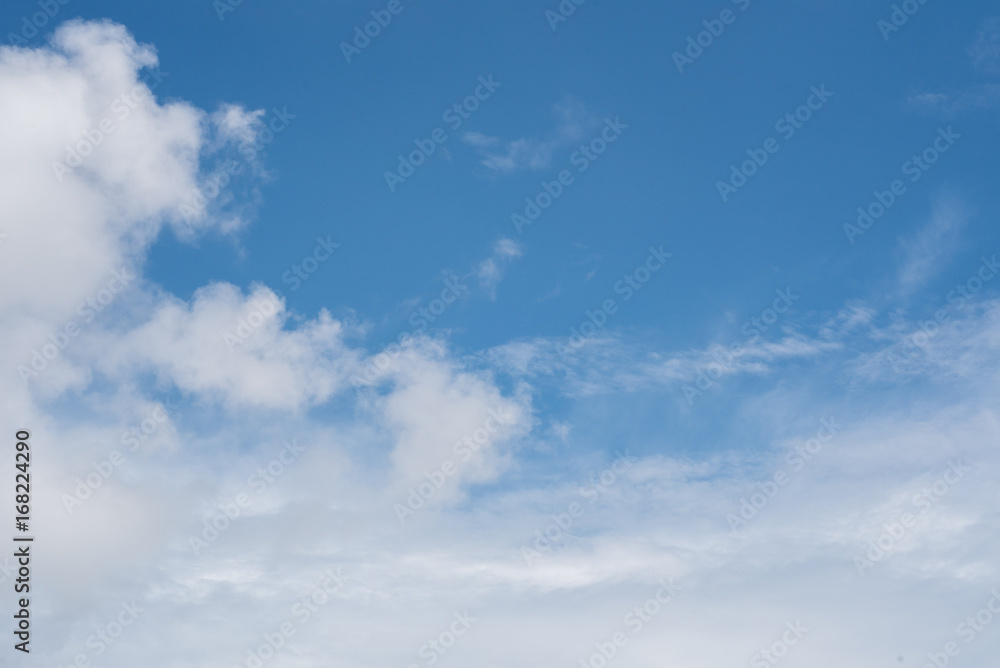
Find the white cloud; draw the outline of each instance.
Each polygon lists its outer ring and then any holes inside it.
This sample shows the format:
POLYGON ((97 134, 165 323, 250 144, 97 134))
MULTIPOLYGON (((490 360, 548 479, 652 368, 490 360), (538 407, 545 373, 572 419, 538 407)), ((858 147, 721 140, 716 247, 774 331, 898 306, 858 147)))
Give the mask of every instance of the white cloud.
POLYGON ((521 257, 523 253, 522 246, 512 239, 502 238, 495 242, 491 256, 482 261, 479 265, 476 274, 481 287, 494 299, 496 288, 503 278, 508 264, 512 261, 521 257))
MULTIPOLYGON (((984 110, 991 111, 1000 106, 1000 84, 992 83, 977 83, 960 88, 933 92, 925 91, 910 94, 907 98, 908 105, 923 112, 947 118, 952 118, 965 113, 984 110)), ((989 76, 1000 76, 1000 17, 989 17, 982 22, 972 44, 968 47, 967 52, 974 68, 980 73, 989 76)))
POLYGON ((558 119, 556 128, 543 138, 521 138, 513 140, 504 140, 477 132, 465 132, 462 138, 465 143, 476 148, 484 157, 480 164, 492 173, 499 174, 507 174, 523 169, 536 171, 547 168, 550 164, 554 151, 582 140, 587 132, 596 125, 597 119, 578 101, 569 98, 554 106, 554 111, 558 119))
POLYGON ((959 236, 970 216, 965 204, 959 197, 946 193, 935 200, 930 219, 911 237, 901 241, 903 257, 899 271, 899 283, 904 292, 909 292, 925 283, 946 266, 946 262, 958 248, 959 236))
POLYGON ((682 387, 709 384, 715 387, 726 378, 744 375, 766 375, 774 372, 784 363, 797 360, 809 361, 842 349, 841 342, 791 333, 772 341, 739 338, 725 345, 712 344, 702 348, 676 352, 656 351, 628 339, 617 333, 607 333, 584 338, 535 339, 508 343, 486 351, 483 356, 494 365, 517 377, 531 378, 538 382, 555 383, 559 391, 577 397, 667 388, 677 389, 679 398, 682 387), (732 352, 732 343, 740 343, 739 351, 732 352))
POLYGON ((463 134, 463 141, 472 146, 479 148, 488 148, 499 145, 502 141, 496 137, 490 137, 478 132, 468 131, 463 134))
POLYGON ((260 286, 245 298, 233 285, 215 284, 197 290, 190 305, 176 299, 164 298, 148 321, 115 341, 114 346, 102 355, 100 363, 111 376, 120 377, 152 370, 184 392, 215 397, 231 406, 243 405, 296 411, 325 401, 345 384, 360 355, 347 349, 342 342, 343 326, 325 312, 291 330, 284 329, 289 320, 284 301, 267 288, 260 286))
MULTIPOLYGON (((744 664, 795 619, 810 628, 791 661, 819 668, 919 658, 951 641, 957 623, 984 606, 997 579, 998 367, 1000 304, 972 300, 924 344, 918 374, 862 374, 872 342, 881 349, 918 325, 874 329, 879 313, 858 301, 823 319, 815 336, 789 328, 744 345, 724 373, 763 375, 793 363, 802 369, 766 396, 741 398, 739 428, 748 442, 737 451, 673 454, 664 423, 660 454, 643 455, 592 502, 582 493, 610 462, 581 454, 583 430, 550 419, 549 461, 538 461, 534 434, 536 396, 548 377, 560 377, 558 402, 680 384, 719 363, 714 345, 679 351, 651 350, 615 333, 593 338, 564 360, 552 340, 521 341, 466 358, 425 337, 408 344, 378 383, 354 393, 346 380, 365 356, 347 343, 355 331, 325 313, 299 318, 266 286, 205 285, 189 302, 164 293, 141 276, 145 251, 203 175, 208 115, 188 105, 144 99, 133 111, 136 129, 118 134, 59 184, 50 164, 153 59, 117 25, 76 23, 62 30, 54 48, 0 51, 0 119, 7 152, 0 154, 0 209, 9 237, 0 248, 5 321, 0 333, 4 423, 33 429, 38 581, 34 656, 41 665, 71 665, 80 653, 108 668, 239 665, 282 625, 328 569, 341 569, 346 583, 284 642, 273 665, 368 667, 423 662, 418 650, 466 610, 479 621, 446 654, 455 665, 577 665, 620 628, 630 639, 614 662, 623 668, 669 664, 689 668, 744 664), (39 377, 22 384, 13 371, 32 346, 39 347, 127 264, 138 275, 39 377), (183 395, 145 447, 137 449, 70 516, 61 501, 159 405, 153 394, 183 395), (481 447, 411 523, 400 525, 392 505, 481 428, 481 447), (830 397, 807 378, 827 358, 856 382, 892 382, 893 392, 830 397), (852 560, 906 510, 920 520, 863 576, 852 560), (726 519, 781 468, 792 476, 735 536, 726 519), (625 617, 654 595, 661 577, 675 578, 680 593, 636 634, 625 617), (89 639, 134 599, 143 612, 99 657, 89 639), (586 509, 535 563, 525 563, 520 549, 564 519, 572 502, 586 509), (959 458, 972 468, 925 512, 912 502, 959 458), (842 426, 806 465, 792 472, 795 457, 830 416, 842 426), (919 405, 900 408, 897 394, 919 380, 950 388, 919 405), (220 533, 196 556, 188 546, 214 520, 220 533), (235 519, 222 514, 241 493, 253 500, 235 519), (511 416, 508 424, 489 432, 490 411, 511 416), (278 459, 287 440, 303 448, 291 461, 278 459)), ((997 635, 990 630, 962 649, 968 665, 985 665, 997 655, 997 635)), ((502 240, 491 255, 498 267, 521 251, 502 240)), ((206 212, 202 229, 218 229, 224 219, 206 212)), ((3 498, 13 494, 9 475, 0 481, 3 498)), ((248 117, 236 115, 233 138, 248 117)))
POLYGON ((177 220, 180 198, 195 187, 202 113, 183 102, 159 106, 138 79, 139 69, 156 65, 153 49, 137 45, 120 25, 93 23, 71 23, 59 29, 53 37, 53 48, 44 50, 0 49, 0 115, 6 120, 0 129, 5 154, 0 166, 0 210, 5 221, 5 261, 0 264, 0 278, 6 285, 32 275, 31 289, 4 291, 0 303, 6 312, 26 312, 49 321, 69 317, 76 304, 94 292, 108 273, 141 252, 155 236, 164 220, 177 220), (140 98, 131 109, 120 97, 134 93, 140 98), (36 272, 38 267, 59 267, 58 271, 36 272), (109 135, 100 129, 101 123, 114 129, 109 135), (56 170, 61 164, 71 171, 56 170))
POLYGON ((995 109, 1000 103, 1000 84, 989 83, 974 85, 961 89, 932 93, 928 92, 911 94, 906 101, 911 107, 929 114, 946 118, 952 118, 964 113, 976 111, 989 111, 995 109))
POLYGON ((224 104, 212 116, 212 120, 217 127, 223 140, 230 141, 235 141, 242 146, 248 146, 257 141, 259 132, 262 126, 263 110, 257 110, 249 112, 239 106, 230 104, 224 104))
POLYGON ((994 301, 970 302, 952 291, 953 301, 942 300, 937 306, 943 317, 942 321, 929 317, 918 322, 898 321, 891 327, 879 330, 875 339, 879 345, 876 350, 860 354, 851 364, 852 373, 867 382, 901 382, 919 378, 932 378, 940 382, 971 382, 978 378, 988 379, 997 372, 997 355, 1000 350, 1000 304, 994 301))
POLYGON ((970 56, 977 70, 992 75, 1000 74, 1000 17, 992 17, 983 21, 972 44, 968 50, 970 56))
MULTIPOLYGON (((269 622, 283 591, 310 591, 321 563, 300 553, 286 555, 304 574, 270 573, 253 542, 256 531, 293 536, 309 524, 289 522, 288 511, 324 518, 308 529, 321 552, 342 518, 348 531, 396 523, 390 500, 468 433, 480 449, 439 500, 461 499, 471 483, 492 481, 509 462, 514 442, 531 427, 530 397, 522 391, 514 400, 499 390, 484 371, 468 370, 425 340, 415 340, 371 401, 348 390, 347 378, 364 353, 345 344, 346 326, 322 311, 314 318, 293 317, 273 290, 258 285, 248 294, 227 283, 204 286, 188 302, 165 293, 141 275, 147 249, 165 224, 184 235, 234 228, 233 215, 206 206, 192 223, 181 211, 213 169, 206 161, 251 142, 259 114, 228 106, 211 115, 180 101, 160 105, 140 79, 142 68, 156 67, 155 53, 115 24, 74 22, 59 29, 50 48, 0 50, 0 128, 6 149, 0 160, 0 212, 6 223, 0 276, 10 288, 0 298, 6 317, 1 331, 5 423, 30 428, 36 455, 33 472, 46 482, 33 503, 34 529, 51 539, 34 563, 53 574, 36 622, 39 635, 62 640, 32 648, 44 661, 72 663, 80 653, 109 667, 137 661, 167 666, 196 646, 208 661, 237 663, 269 622), (203 535, 203 522, 241 493, 251 494, 254 502, 206 553, 191 555, 188 537, 203 535), (221 635, 194 632, 182 611, 193 604, 221 611, 238 602, 240 621, 221 635), (121 604, 133 601, 146 611, 110 650, 97 655, 92 633, 115 619, 121 604), (307 419, 306 411, 338 397, 350 403, 356 397, 362 419, 346 421, 338 432, 307 419), (307 452, 256 496, 254 471, 273 476, 279 442, 297 439, 307 452), (394 463, 390 469, 373 471, 366 449, 387 444, 394 463), (181 394, 186 404, 168 410, 145 394, 181 394), (22 383, 14 368, 32 364, 32 350, 44 366, 22 383), (492 410, 506 417, 500 428, 477 440, 492 410), (131 450, 128 429, 139 429, 143 439, 131 450), (246 615, 245 595, 263 605, 246 615), (81 160, 66 160, 68 144, 81 160)), ((499 266, 517 255, 516 246, 500 241, 493 252, 499 266)), ((363 561, 342 555, 357 576, 365 577, 363 561)), ((378 568, 370 578, 385 592, 388 573, 378 568)), ((0 487, 12 496, 9 477, 0 487)))
POLYGON ((425 482, 425 473, 440 470, 445 461, 456 463, 456 473, 450 474, 446 485, 435 497, 435 501, 454 496, 465 483, 491 481, 509 462, 511 450, 503 451, 499 446, 526 434, 531 425, 530 396, 525 392, 515 399, 504 397, 487 376, 464 370, 447 358, 446 352, 440 345, 410 346, 393 365, 393 391, 377 400, 375 406, 392 435, 393 446, 391 458, 398 489, 425 482))

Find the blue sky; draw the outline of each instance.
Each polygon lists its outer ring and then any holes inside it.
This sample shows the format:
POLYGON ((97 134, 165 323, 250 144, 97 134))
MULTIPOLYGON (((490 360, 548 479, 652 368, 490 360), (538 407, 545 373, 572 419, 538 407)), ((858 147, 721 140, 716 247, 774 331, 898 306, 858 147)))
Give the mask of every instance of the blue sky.
POLYGON ((166 4, 15 0, 0 8, 0 241, 6 426, 29 430, 41 450, 36 510, 42 565, 61 573, 41 582, 37 665, 69 665, 80 652, 107 665, 244 665, 291 606, 330 570, 349 574, 322 615, 268 662, 273 665, 430 666, 423 638, 446 632, 451 616, 472 608, 482 621, 434 661, 594 665, 593 654, 667 578, 682 592, 612 660, 623 666, 777 664, 757 654, 800 620, 813 630, 782 660, 790 665, 919 665, 957 634, 967 658, 995 656, 995 628, 968 642, 954 625, 1000 582, 995 565, 1000 305, 996 275, 1000 17, 989 3, 845 2, 786 7, 750 0, 651 4, 564 0, 498 3, 188 1, 166 4), (115 648, 96 652, 87 639, 119 604, 136 599, 149 610, 115 648), (537 539, 576 501, 585 509, 545 547, 537 539), (749 518, 740 509, 781 473, 790 476, 749 518), (218 540, 203 533, 229 503, 240 509, 218 540), (89 492, 86 481, 115 451, 126 460, 89 492), (864 551, 887 532, 893 546, 866 566, 864 551), (946 491, 922 506, 913 495, 941 480, 946 491), (890 533, 907 511, 919 519, 900 539, 890 533))
MULTIPOLYGON (((695 344, 714 334, 722 313, 748 314, 776 288, 792 285, 809 294, 809 310, 834 311, 848 298, 868 298, 895 252, 897 237, 916 227, 936 191, 952 182, 987 197, 995 122, 989 113, 972 113, 961 119, 956 130, 977 140, 962 143, 896 207, 885 225, 856 248, 845 247, 842 225, 876 188, 885 188, 904 160, 930 143, 940 125, 956 122, 906 107, 908 96, 988 83, 964 52, 983 17, 975 4, 938 16, 922 11, 887 43, 874 25, 886 9, 866 3, 839 3, 790 16, 769 6, 752 6, 681 76, 670 59, 725 3, 648 8, 587 3, 553 34, 538 4, 514 3, 485 7, 457 3, 430 9, 412 3, 348 66, 337 47, 373 9, 358 3, 319 4, 292 9, 245 3, 220 23, 208 3, 181 4, 160 10, 97 3, 83 9, 124 22, 140 42, 157 44, 166 78, 157 95, 183 98, 205 109, 230 101, 261 109, 288 108, 297 118, 267 149, 267 167, 275 179, 260 188, 264 203, 238 245, 215 239, 201 240, 198 251, 164 242, 152 251, 155 279, 183 295, 210 279, 267 283, 311 249, 313 236, 331 234, 344 246, 338 260, 294 297, 293 307, 307 313, 323 308, 353 308, 366 317, 389 320, 401 301, 433 295, 441 271, 458 271, 487 254, 497 236, 511 236, 510 214, 562 167, 583 140, 554 147, 546 166, 499 176, 477 168, 478 154, 453 133, 446 144, 451 162, 438 155, 395 193, 388 193, 383 177, 399 155, 443 123, 441 112, 473 92, 481 75, 493 74, 504 85, 460 129, 502 138, 543 140, 557 130, 555 106, 571 98, 596 119, 619 116, 631 125, 627 134, 541 222, 524 231, 525 254, 494 302, 464 305, 441 324, 459 330, 462 344, 476 349, 527 336, 561 334, 655 243, 675 251, 673 277, 659 286, 648 304, 618 317, 621 326, 657 327, 668 346, 695 344), (806 101, 811 86, 823 83, 836 95, 731 202, 721 203, 714 184, 749 150, 775 134, 774 121, 806 101), (535 302, 559 287, 561 298, 535 302), (182 39, 184 48, 168 52, 167 43, 182 39), (948 39, 952 50, 925 48, 948 39)), ((988 244, 988 205, 984 202, 980 221, 969 224, 970 246, 988 244)))

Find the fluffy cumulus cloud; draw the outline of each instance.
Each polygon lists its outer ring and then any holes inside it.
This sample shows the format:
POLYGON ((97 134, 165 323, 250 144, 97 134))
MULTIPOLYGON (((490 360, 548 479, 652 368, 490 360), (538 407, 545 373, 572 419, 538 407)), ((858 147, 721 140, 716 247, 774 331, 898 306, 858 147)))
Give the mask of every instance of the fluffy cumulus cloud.
POLYGON ((190 305, 176 299, 164 299, 147 322, 124 335, 103 358, 110 375, 119 376, 149 368, 182 391, 215 397, 228 404, 292 410, 323 402, 345 384, 347 374, 359 355, 346 349, 342 342, 343 325, 325 313, 293 330, 282 329, 289 319, 284 302, 272 291, 262 286, 245 297, 231 284, 213 284, 197 291, 190 305))
MULTIPOLYGON (((224 595, 213 583, 259 578, 246 569, 222 567, 196 544, 216 545, 199 522, 225 506, 228 492, 253 503, 235 506, 250 527, 288 525, 286 494, 296 490, 296 474, 306 489, 317 491, 346 476, 334 494, 309 492, 303 498, 325 502, 312 510, 321 515, 367 498, 386 510, 371 521, 397 523, 390 501, 446 456, 462 461, 456 442, 470 448, 465 466, 438 498, 459 498, 470 483, 493 480, 509 459, 511 442, 530 428, 530 397, 504 395, 484 372, 466 370, 436 343, 416 341, 370 393, 357 393, 347 379, 368 361, 363 349, 350 347, 345 339, 361 332, 323 311, 311 317, 290 313, 283 299, 262 284, 246 292, 228 284, 208 284, 184 301, 148 282, 143 271, 147 250, 164 229, 183 238, 238 229, 246 222, 224 206, 232 197, 214 176, 229 156, 251 162, 247 174, 262 176, 254 150, 262 113, 228 104, 209 112, 183 102, 160 102, 155 90, 166 77, 151 46, 138 44, 122 25, 80 21, 63 24, 45 47, 0 48, 0 125, 5 151, 0 163, 0 204, 3 295, 4 424, 30 427, 40 453, 34 469, 50 483, 33 508, 39 531, 53 536, 49 551, 39 550, 40 569, 61 573, 38 586, 51 607, 40 613, 40 635, 61 640, 40 643, 36 652, 51 661, 129 661, 127 647, 110 654, 114 639, 92 633, 116 619, 123 603, 134 617, 133 643, 161 615, 173 629, 166 636, 199 645, 209 637, 187 634, 181 611, 188 604, 224 595), (308 421, 303 412, 331 401, 357 401, 364 419, 349 422, 341 434, 308 421), (368 457, 375 447, 391 452, 388 469, 368 457)), ((218 660, 240 660, 240 650, 227 647, 218 660)), ((318 579, 336 560, 326 559, 316 571, 318 579)), ((310 576, 299 583, 312 592, 310 576)))
POLYGON ((0 270, 4 284, 28 284, 18 290, 4 291, 2 308, 46 319, 65 317, 114 270, 144 248, 166 220, 177 219, 179 202, 196 184, 202 113, 186 104, 158 105, 147 86, 138 79, 139 70, 157 65, 153 49, 138 45, 120 25, 76 23, 58 30, 49 49, 4 48, 0 53, 0 112, 6 121, 0 129, 6 149, 0 169, 0 198, 6 235, 4 261, 0 270), (58 267, 60 271, 39 271, 37 267, 58 267))
MULTIPOLYGON (((969 270, 977 278, 938 322, 857 301, 832 314, 787 313, 777 326, 693 349, 667 351, 611 331, 584 340, 536 339, 463 355, 445 340, 415 337, 386 356, 371 356, 363 344, 364 327, 322 312, 299 315, 268 286, 204 285, 187 300, 170 294, 144 276, 145 254, 162 230, 183 236, 238 230, 245 221, 221 207, 205 207, 191 220, 182 213, 224 152, 252 144, 259 113, 231 106, 209 111, 155 97, 156 53, 114 24, 75 22, 61 27, 46 47, 0 49, 0 217, 3 326, 0 330, 6 434, 30 425, 35 455, 36 665, 174 666, 407 666, 415 664, 684 666, 773 665, 767 655, 797 666, 920 665, 955 640, 967 665, 985 665, 997 652, 997 627, 963 619, 999 602, 996 558, 1000 421, 995 400, 1000 354, 1000 307, 977 294, 997 271, 994 257, 969 270), (694 454, 667 446, 690 418, 685 385, 696 388, 705 407, 723 403, 741 422, 741 446, 694 454), (587 454, 587 439, 621 438, 582 430, 589 415, 658 401, 657 448, 643 453, 621 440, 587 454), (567 408, 550 421, 540 418, 540 403, 567 408), (741 382, 758 382, 752 394, 726 391, 741 382), (817 375, 844 390, 834 400, 817 375)), ((939 210, 907 250, 898 279, 903 296, 958 215, 939 210)), ((476 274, 490 290, 521 247, 501 240, 476 274)), ((0 578, 9 586, 11 561, 0 558, 0 578)))

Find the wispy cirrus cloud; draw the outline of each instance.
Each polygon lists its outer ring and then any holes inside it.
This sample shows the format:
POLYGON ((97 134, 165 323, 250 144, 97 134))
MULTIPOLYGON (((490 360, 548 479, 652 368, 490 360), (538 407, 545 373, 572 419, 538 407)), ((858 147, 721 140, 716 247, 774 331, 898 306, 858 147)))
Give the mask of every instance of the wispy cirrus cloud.
POLYGON ((978 71, 991 75, 1000 75, 1000 17, 991 17, 984 20, 980 26, 973 43, 968 47, 968 53, 974 65, 978 71))
POLYGON ((940 92, 926 92, 910 94, 907 98, 907 104, 912 108, 921 112, 945 118, 952 118, 965 113, 995 109, 1000 103, 1000 84, 987 83, 971 85, 967 88, 940 92))
MULTIPOLYGON (((972 83, 967 86, 935 91, 923 91, 911 93, 906 99, 906 104, 917 111, 946 118, 953 118, 966 113, 993 110, 1000 106, 1000 84, 989 82, 984 83, 972 83)), ((974 69, 981 74, 988 76, 1000 76, 1000 17, 991 17, 982 22, 972 42, 966 50, 974 69)))
POLYGON ((462 139, 466 144, 475 148, 483 157, 480 164, 493 174, 504 175, 520 170, 538 171, 548 167, 556 150, 569 146, 585 137, 587 132, 599 123, 598 119, 579 102, 572 98, 567 98, 552 108, 558 121, 554 129, 542 137, 530 137, 508 140, 475 132, 464 132, 462 139))
POLYGON ((931 279, 946 266, 947 260, 958 250, 961 239, 960 235, 970 216, 967 204, 955 193, 945 193, 937 197, 929 218, 915 234, 901 240, 902 259, 898 275, 899 284, 904 293, 911 292, 931 279))
POLYGON ((679 392, 684 385, 695 384, 700 377, 711 377, 713 384, 723 378, 745 375, 766 375, 776 372, 780 365, 793 360, 808 361, 844 348, 841 342, 793 333, 770 340, 747 341, 738 337, 740 349, 734 353, 731 345, 713 344, 698 349, 670 352, 656 350, 613 331, 601 335, 589 337, 580 346, 571 346, 565 338, 533 339, 509 343, 489 350, 485 354, 492 364, 517 377, 534 378, 545 382, 556 380, 560 391, 578 397, 657 389, 672 389, 679 392))

